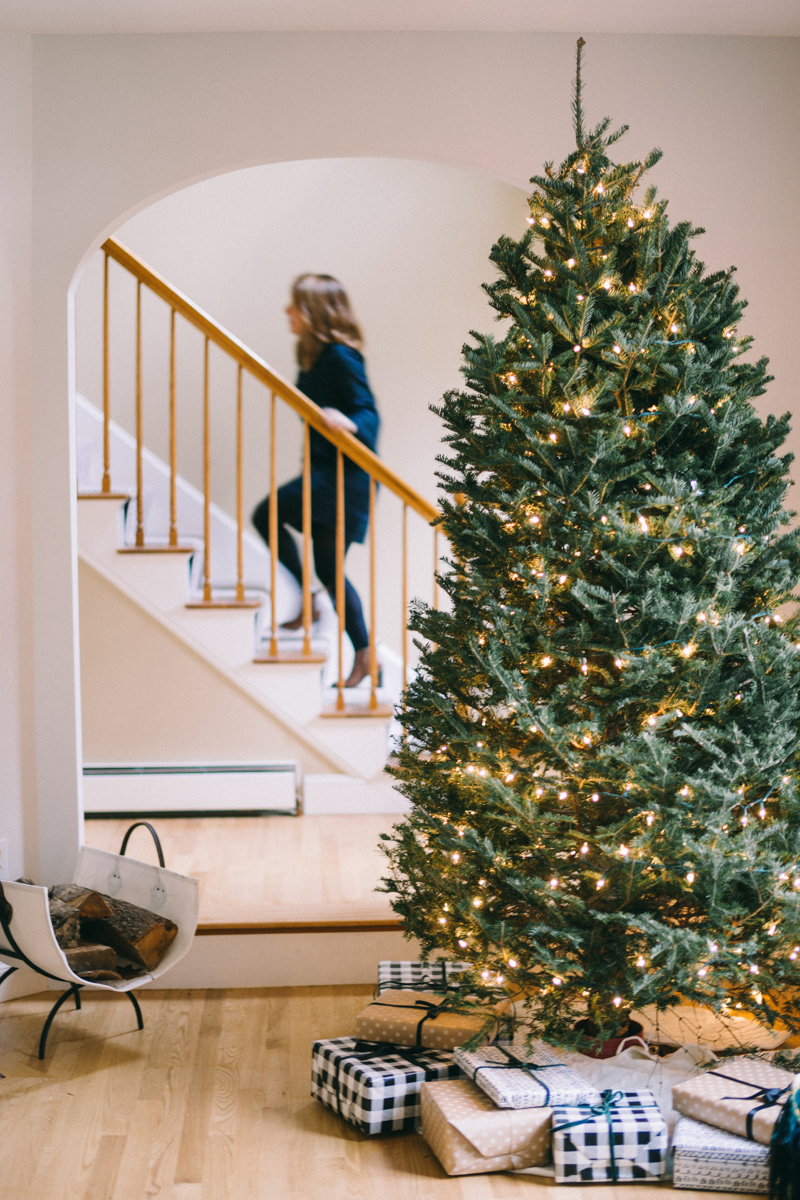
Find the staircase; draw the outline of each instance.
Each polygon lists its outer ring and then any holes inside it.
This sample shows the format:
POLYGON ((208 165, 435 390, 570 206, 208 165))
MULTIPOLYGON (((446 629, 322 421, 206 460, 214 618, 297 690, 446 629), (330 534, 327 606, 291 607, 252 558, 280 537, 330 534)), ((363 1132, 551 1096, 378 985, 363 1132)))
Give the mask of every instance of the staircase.
MULTIPOLYGON (((115 678, 114 643, 130 647, 144 621, 150 633, 138 643, 154 660, 136 664, 145 672, 171 662, 170 688, 202 678, 201 711, 234 713, 239 704, 257 729, 261 760, 293 761, 301 781, 302 808, 305 813, 403 812, 407 805, 383 770, 399 728, 393 714, 411 670, 405 636, 398 651, 375 636, 375 484, 380 484, 402 500, 402 610, 408 605, 408 516, 417 514, 429 525, 436 511, 350 434, 329 430, 316 406, 119 243, 105 242, 102 410, 81 395, 77 405, 78 475, 78 544, 82 588, 95 594, 99 613, 113 614, 113 637, 95 620, 81 626, 82 647, 89 656, 96 637, 99 661, 107 663, 109 705, 124 688, 124 679, 115 678), (304 537, 303 593, 266 547, 244 527, 241 500, 242 372, 269 388, 272 410, 272 496, 277 490, 276 402, 288 404, 303 419, 306 441, 310 426, 320 431, 344 453, 371 474, 373 505, 370 539, 371 593, 364 608, 370 613, 371 673, 357 689, 342 688, 353 654, 343 629, 343 604, 337 603, 340 617, 323 591, 318 596, 321 620, 311 623, 310 535, 304 537), (175 317, 184 319, 205 335, 205 367, 202 403, 205 485, 201 492, 177 473, 175 437, 175 317), (142 443, 141 289, 149 288, 168 304, 170 325, 169 462, 161 460, 142 443), (208 345, 219 347, 238 364, 237 511, 235 518, 210 502, 210 475, 214 455, 208 401, 208 345), (136 437, 111 420, 109 260, 136 279, 136 437), (304 627, 293 634, 279 628, 302 604, 304 627)), ((435 530, 431 532, 434 565, 439 561, 435 530)), ((308 453, 304 463, 310 513, 308 453)), ((339 580, 343 588, 343 535, 339 580)))

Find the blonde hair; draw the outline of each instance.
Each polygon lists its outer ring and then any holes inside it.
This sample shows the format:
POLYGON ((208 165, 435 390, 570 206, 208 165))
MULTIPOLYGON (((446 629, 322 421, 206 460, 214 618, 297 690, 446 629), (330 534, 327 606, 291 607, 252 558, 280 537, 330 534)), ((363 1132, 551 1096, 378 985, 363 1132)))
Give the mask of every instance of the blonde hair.
POLYGON ((352 311, 348 297, 341 283, 330 275, 306 273, 297 277, 292 286, 292 303, 302 318, 306 327, 300 335, 297 344, 297 360, 301 370, 307 371, 314 365, 325 345, 339 343, 360 351, 363 343, 362 333, 352 311))

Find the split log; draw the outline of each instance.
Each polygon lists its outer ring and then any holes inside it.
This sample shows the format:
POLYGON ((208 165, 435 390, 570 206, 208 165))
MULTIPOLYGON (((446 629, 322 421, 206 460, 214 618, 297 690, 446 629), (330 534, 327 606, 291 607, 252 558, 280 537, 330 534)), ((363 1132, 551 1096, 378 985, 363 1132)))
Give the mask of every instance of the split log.
POLYGON ((150 970, 158 965, 178 931, 177 925, 171 920, 117 898, 104 895, 100 897, 110 909, 110 915, 102 918, 88 918, 81 912, 81 933, 87 939, 113 947, 119 955, 150 970))
POLYGON ((105 982, 121 980, 122 976, 117 972, 113 970, 88 970, 80 973, 81 977, 90 982, 105 982))
POLYGON ((58 899, 50 898, 49 903, 50 918, 58 945, 63 949, 70 948, 76 946, 79 940, 80 932, 78 910, 58 899))
POLYGON ((111 972, 114 977, 121 978, 117 972, 116 954, 113 948, 107 945, 84 942, 79 942, 76 946, 66 949, 65 956, 71 969, 74 973, 85 977, 93 976, 98 972, 111 972))
POLYGON ((74 883, 57 885, 49 889, 50 896, 70 905, 77 909, 81 918, 108 918, 111 914, 111 909, 105 898, 98 892, 74 883))

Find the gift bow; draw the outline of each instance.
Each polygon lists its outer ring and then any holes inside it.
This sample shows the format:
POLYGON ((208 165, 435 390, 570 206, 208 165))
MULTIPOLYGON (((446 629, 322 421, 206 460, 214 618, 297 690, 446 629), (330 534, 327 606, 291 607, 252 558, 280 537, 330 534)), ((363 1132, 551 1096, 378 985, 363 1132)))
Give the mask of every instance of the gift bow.
POLYGON ((741 1084, 754 1088, 752 1095, 740 1097, 724 1096, 719 1098, 723 1100, 764 1101, 749 1110, 746 1117, 746 1135, 748 1140, 754 1140, 752 1129, 754 1115, 763 1109, 778 1105, 782 1096, 790 1091, 792 1084, 788 1085, 782 1088, 772 1087, 760 1087, 724 1074, 718 1071, 711 1071, 707 1073, 741 1084))
MULTIPOLYGON (((614 1183, 618 1182, 619 1168, 615 1153, 615 1144, 613 1124, 613 1114, 620 1108, 619 1101, 624 1098, 625 1093, 619 1091, 615 1092, 606 1088, 601 1094, 601 1100, 599 1104, 588 1106, 578 1106, 584 1111, 588 1109, 588 1115, 578 1120, 553 1127, 552 1133, 566 1129, 590 1123, 598 1116, 605 1116, 608 1126, 611 1178, 614 1183)), ((635 1108, 658 1108, 657 1103, 646 1103, 639 1101, 635 1108)), ((621 1164, 632 1160, 622 1159, 621 1164)), ((621 1106, 633 1110, 632 1106, 621 1106)), ((587 1158, 587 1162, 592 1161, 587 1158)))
POLYGON ((526 1073, 545 1090, 545 1098, 541 1105, 531 1107, 548 1107, 550 1099, 550 1090, 545 1082, 536 1078, 535 1072, 556 1067, 566 1067, 564 1063, 538 1064, 519 1059, 511 1052, 504 1047, 498 1045, 491 1048, 499 1051, 506 1056, 507 1062, 503 1063, 492 1062, 481 1064, 475 1068, 472 1074, 472 1081, 476 1081, 478 1073, 484 1070, 520 1070, 526 1073))

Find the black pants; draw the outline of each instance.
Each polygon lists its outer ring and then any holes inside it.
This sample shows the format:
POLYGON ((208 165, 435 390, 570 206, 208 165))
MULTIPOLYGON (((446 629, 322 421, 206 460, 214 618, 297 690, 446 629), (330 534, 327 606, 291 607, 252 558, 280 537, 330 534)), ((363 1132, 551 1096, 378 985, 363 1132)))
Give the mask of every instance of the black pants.
MULTIPOLYGON (((290 572, 302 589, 302 565, 296 544, 287 525, 302 533, 302 492, 301 479, 289 481, 278 490, 278 559, 290 572)), ((336 534, 334 529, 312 521, 311 532, 315 569, 318 579, 326 589, 335 607, 336 601, 336 534)), ((353 585, 345 578, 345 629, 356 652, 367 647, 369 642, 360 599, 353 585)), ((265 542, 269 547, 269 516, 270 502, 268 496, 257 506, 252 515, 252 522, 265 542)), ((351 542, 345 541, 345 556, 351 542)))

